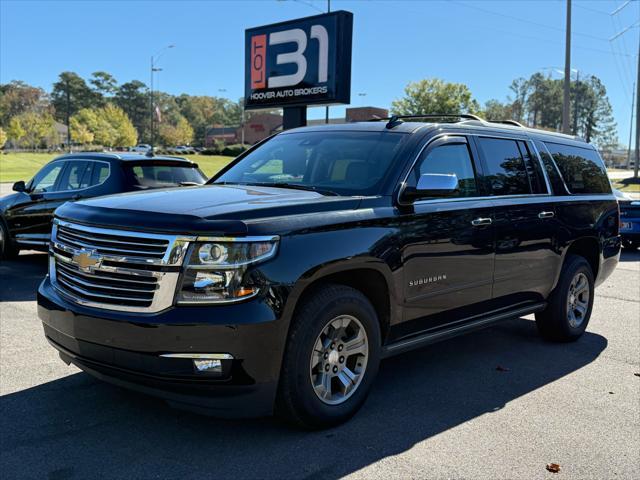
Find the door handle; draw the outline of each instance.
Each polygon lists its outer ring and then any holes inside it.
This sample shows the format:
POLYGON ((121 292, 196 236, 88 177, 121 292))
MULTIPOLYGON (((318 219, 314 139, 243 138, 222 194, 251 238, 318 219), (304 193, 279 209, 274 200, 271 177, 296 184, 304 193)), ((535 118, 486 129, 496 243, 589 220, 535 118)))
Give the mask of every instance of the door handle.
POLYGON ((472 225, 475 226, 491 225, 492 223, 492 219, 490 218, 478 218, 471 221, 472 225))
POLYGON ((555 216, 555 213, 552 211, 543 211, 538 214, 539 219, 552 218, 555 216))

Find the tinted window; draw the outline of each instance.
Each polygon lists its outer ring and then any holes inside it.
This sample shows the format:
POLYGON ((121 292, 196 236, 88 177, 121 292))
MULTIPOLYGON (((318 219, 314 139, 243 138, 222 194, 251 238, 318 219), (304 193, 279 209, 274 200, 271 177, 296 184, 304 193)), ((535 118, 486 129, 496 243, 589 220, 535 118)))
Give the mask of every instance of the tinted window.
MULTIPOLYGON (((417 173, 420 175, 428 173, 443 174, 454 174, 458 177, 459 190, 452 196, 459 197, 477 196, 477 192, 475 176, 471 158, 467 144, 458 144, 452 143, 439 146, 434 148, 429 151, 421 162, 417 173)), ((417 177, 413 180, 417 183, 417 177)))
POLYGON ((587 148, 583 148, 545 142, 545 143, 561 173, 570 192, 574 194, 583 193, 610 193, 611 189, 609 180, 607 176, 606 170, 599 156, 595 150, 587 148))
POLYGON ((329 190, 348 195, 363 195, 375 193, 390 169, 394 159, 407 135, 389 132, 355 132, 336 131, 332 132, 305 132, 278 135, 248 154, 219 177, 215 182, 274 185, 285 183, 312 187, 329 190))
POLYGON ((512 140, 478 137, 478 145, 486 164, 487 170, 485 174, 488 181, 488 185, 494 194, 499 195, 530 194, 531 190, 524 160, 521 154, 516 141, 512 140))
POLYGON ((92 162, 91 178, 90 182, 90 186, 94 186, 102 184, 109 176, 109 166, 107 163, 99 162, 92 162))
POLYGON ((563 181, 551 157, 548 153, 545 146, 542 142, 536 141, 535 144, 538 150, 550 183, 553 189, 553 193, 556 195, 562 195, 567 193, 563 183, 563 181))
POLYGON ((89 166, 89 162, 85 161, 67 161, 67 166, 59 183, 57 190, 61 191, 68 190, 76 190, 85 188, 88 186, 90 178, 89 166))
POLYGON ((49 192, 54 191, 54 187, 57 179, 65 163, 59 161, 57 162, 48 164, 36 174, 31 183, 30 190, 33 192, 49 192))
POLYGON ((189 165, 185 165, 169 164, 161 162, 154 163, 150 162, 146 162, 143 164, 127 164, 125 168, 129 170, 133 177, 133 184, 139 186, 151 188, 157 188, 177 186, 186 183, 190 183, 203 184, 206 179, 196 167, 189 165))
POLYGON ((531 152, 527 143, 523 141, 518 141, 517 143, 522 157, 523 157, 531 188, 533 193, 538 194, 544 194, 549 193, 547 187, 542 169, 540 163, 535 155, 531 152))

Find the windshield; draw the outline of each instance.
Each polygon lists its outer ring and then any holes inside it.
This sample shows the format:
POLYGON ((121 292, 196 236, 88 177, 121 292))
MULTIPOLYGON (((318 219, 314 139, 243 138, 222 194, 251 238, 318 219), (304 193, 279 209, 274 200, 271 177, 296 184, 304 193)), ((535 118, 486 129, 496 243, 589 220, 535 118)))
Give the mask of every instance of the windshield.
POLYGON ((127 164, 125 167, 132 179, 132 185, 143 188, 161 188, 193 184, 205 184, 206 178, 196 165, 184 165, 159 162, 146 162, 141 164, 127 164))
POLYGON ((407 135, 393 132, 358 132, 333 131, 329 132, 300 132, 288 134, 280 134, 251 152, 219 177, 213 183, 240 184, 258 184, 306 188, 338 193, 344 195, 369 195, 377 193, 407 135))

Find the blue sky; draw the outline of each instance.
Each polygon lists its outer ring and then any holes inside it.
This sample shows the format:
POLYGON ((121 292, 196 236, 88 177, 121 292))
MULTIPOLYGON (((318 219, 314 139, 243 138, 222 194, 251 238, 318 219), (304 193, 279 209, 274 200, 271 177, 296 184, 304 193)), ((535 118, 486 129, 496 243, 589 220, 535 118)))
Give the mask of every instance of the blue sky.
MULTIPOLYGON (((54 1, 0 0, 0 83, 18 79, 49 90, 60 71, 72 70, 85 77, 98 70, 110 71, 120 83, 136 78, 148 83, 149 57, 165 45, 176 44, 161 60, 160 89, 175 94, 183 93, 224 96, 234 99, 243 96, 244 56, 243 32, 247 28, 303 16, 313 15, 326 8, 326 0, 184 1, 54 1)), ((553 67, 562 68, 564 58, 565 0, 511 1, 374 1, 332 0, 332 10, 344 9, 354 13, 354 33, 352 79, 352 105, 389 106, 392 100, 401 96, 406 82, 431 77, 468 84, 476 98, 482 103, 491 98, 505 99, 511 79, 544 70, 559 78, 553 67)), ((631 110, 632 86, 636 73, 639 27, 632 28, 613 42, 608 41, 616 33, 640 20, 640 1, 634 0, 613 17, 609 14, 627 0, 574 1, 572 66, 587 74, 595 74, 605 82, 619 128, 620 142, 628 142, 631 110)), ((309 117, 323 117, 324 109, 310 109, 309 117)), ((332 116, 343 115, 344 108, 334 107, 332 116)))

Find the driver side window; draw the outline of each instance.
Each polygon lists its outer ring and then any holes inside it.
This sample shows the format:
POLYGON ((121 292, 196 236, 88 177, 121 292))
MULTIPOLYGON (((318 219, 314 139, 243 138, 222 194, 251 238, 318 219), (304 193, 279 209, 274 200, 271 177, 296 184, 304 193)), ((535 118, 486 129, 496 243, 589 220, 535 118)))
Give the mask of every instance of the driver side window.
POLYGON ((31 183, 30 188, 30 193, 42 193, 55 191, 54 189, 57 180, 64 166, 64 162, 55 162, 45 166, 42 170, 36 174, 31 183))
POLYGON ((472 161, 467 143, 447 143, 428 150, 419 162, 414 172, 416 185, 420 175, 427 174, 455 174, 458 180, 458 190, 451 197, 470 197, 478 195, 476 180, 472 161))

